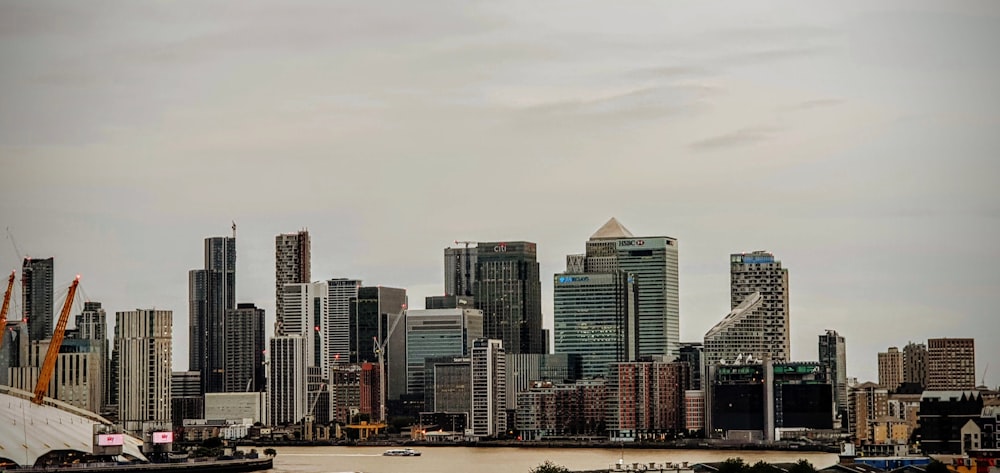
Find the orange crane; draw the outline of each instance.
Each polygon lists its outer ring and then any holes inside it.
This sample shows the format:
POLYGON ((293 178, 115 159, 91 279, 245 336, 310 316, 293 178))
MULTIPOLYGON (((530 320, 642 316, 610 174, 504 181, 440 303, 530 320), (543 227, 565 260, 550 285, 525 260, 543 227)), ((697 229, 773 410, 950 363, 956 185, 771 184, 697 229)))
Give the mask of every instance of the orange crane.
POLYGON ((8 281, 8 286, 5 293, 2 305, 0 309, 0 346, 2 348, 4 331, 6 330, 6 324, 8 309, 14 281, 15 277, 15 271, 12 271, 8 281))
POLYGON ((40 370, 39 375, 34 391, 34 396, 32 400, 35 404, 42 404, 43 398, 47 391, 50 380, 54 370, 61 344, 63 340, 70 312, 80 278, 77 276, 68 288, 68 293, 57 324, 51 340, 43 363, 40 370))

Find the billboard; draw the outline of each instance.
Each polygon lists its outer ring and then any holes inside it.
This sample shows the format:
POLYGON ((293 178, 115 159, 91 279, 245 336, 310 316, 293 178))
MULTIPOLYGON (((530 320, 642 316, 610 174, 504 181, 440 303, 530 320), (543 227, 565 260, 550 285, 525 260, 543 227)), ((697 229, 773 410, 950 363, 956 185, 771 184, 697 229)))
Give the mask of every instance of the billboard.
POLYGON ((106 446, 122 446, 124 443, 124 434, 99 434, 98 437, 98 445, 103 447, 106 446))
POLYGON ((152 443, 155 444, 173 443, 173 432, 169 431, 164 432, 152 432, 152 443))

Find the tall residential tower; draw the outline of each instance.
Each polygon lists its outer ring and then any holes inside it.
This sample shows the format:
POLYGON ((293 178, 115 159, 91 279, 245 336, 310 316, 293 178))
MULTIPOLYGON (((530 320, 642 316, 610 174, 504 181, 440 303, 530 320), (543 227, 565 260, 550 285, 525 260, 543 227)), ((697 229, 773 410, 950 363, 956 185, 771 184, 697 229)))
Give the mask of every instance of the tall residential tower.
POLYGON ((225 318, 228 311, 236 308, 235 300, 236 274, 236 242, 235 237, 207 237, 204 242, 204 269, 189 270, 189 365, 191 371, 201 371, 202 392, 223 392, 225 385, 225 318))
POLYGON ((53 258, 40 259, 24 258, 22 268, 22 302, 23 318, 27 320, 29 337, 30 341, 39 341, 50 338, 54 329, 53 320, 53 275, 54 269, 53 258))
POLYGON ((772 254, 764 251, 755 251, 750 253, 731 254, 730 260, 731 280, 731 308, 736 309, 754 293, 758 293, 763 300, 757 309, 763 317, 762 337, 765 343, 772 347, 770 356, 773 361, 790 361, 789 307, 788 272, 772 254))
POLYGON ((275 284, 276 311, 275 333, 280 333, 284 317, 282 291, 284 284, 303 283, 311 283, 311 243, 308 231, 303 230, 295 233, 280 234, 275 237, 275 284))

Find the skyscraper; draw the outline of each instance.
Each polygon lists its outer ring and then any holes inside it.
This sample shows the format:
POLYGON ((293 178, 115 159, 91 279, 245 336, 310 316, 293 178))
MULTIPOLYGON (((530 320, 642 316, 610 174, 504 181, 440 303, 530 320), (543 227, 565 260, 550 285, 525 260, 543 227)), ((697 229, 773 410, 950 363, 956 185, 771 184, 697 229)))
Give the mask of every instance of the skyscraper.
POLYGON ((462 248, 445 248, 444 253, 445 283, 445 295, 471 297, 475 295, 477 257, 477 249, 474 242, 460 242, 466 245, 462 248))
POLYGON ((280 333, 284 317, 282 294, 282 289, 286 284, 311 282, 311 243, 308 231, 304 230, 294 233, 279 234, 275 238, 275 281, 276 312, 275 333, 280 333))
POLYGON ((351 361, 351 313, 353 302, 358 296, 358 292, 363 282, 359 279, 337 278, 327 280, 327 312, 326 316, 327 324, 325 331, 327 338, 327 346, 333 363, 347 363, 351 361))
MULTIPOLYGON (((638 348, 640 356, 652 356, 665 355, 670 361, 676 356, 679 340, 678 242, 675 238, 660 236, 636 237, 615 219, 611 218, 589 238, 582 261, 585 273, 605 273, 619 270, 633 274, 638 286, 638 348)), ((578 272, 581 261, 580 255, 568 255, 567 260, 567 272, 578 272)))
POLYGON ((171 423, 171 400, 172 312, 168 310, 137 309, 133 311, 117 312, 114 345, 120 361, 118 368, 119 419, 129 432, 143 432, 145 423, 167 424, 171 423))
POLYGON ((111 403, 109 392, 111 388, 110 383, 112 379, 110 372, 110 349, 107 335, 107 317, 101 302, 91 301, 86 301, 82 312, 75 317, 75 325, 77 332, 77 337, 82 340, 89 340, 98 353, 97 357, 100 363, 99 377, 101 401, 98 412, 102 412, 105 407, 111 403))
POLYGON ((225 385, 224 365, 225 361, 225 315, 230 310, 235 309, 236 243, 235 237, 207 237, 204 242, 204 269, 190 270, 189 275, 189 329, 190 333, 189 362, 190 370, 202 372, 202 386, 204 392, 223 392, 225 385))
POLYGON ((731 254, 730 262, 731 276, 731 307, 734 309, 746 300, 752 294, 759 293, 763 301, 757 309, 763 317, 762 335, 767 344, 771 347, 770 357, 775 361, 790 361, 790 356, 788 272, 772 254, 764 251, 755 251, 751 253, 731 254))
POLYGON ((53 320, 53 281, 54 263, 52 257, 43 259, 24 258, 22 266, 22 302, 23 318, 27 320, 29 337, 31 341, 38 341, 51 338, 54 329, 53 320))
POLYGON ((484 337, 502 340, 505 350, 511 353, 542 353, 545 345, 542 328, 540 273, 535 242, 516 241, 512 242, 480 242, 477 247, 476 262, 476 307, 484 312, 484 337))
POLYGON ((263 352, 265 348, 265 311, 251 303, 239 303, 237 308, 228 312, 226 316, 226 327, 227 337, 225 351, 225 392, 257 392, 265 390, 264 359, 263 352))
POLYGON ((845 338, 833 330, 827 330, 824 334, 819 335, 818 350, 819 362, 829 368, 833 389, 834 401, 838 413, 845 422, 848 405, 847 391, 846 354, 845 338))
POLYGON ((928 361, 928 350, 926 344, 910 342, 903 348, 903 362, 904 366, 903 383, 910 383, 918 385, 922 388, 926 388, 929 382, 928 361))
POLYGON ((375 339, 386 345, 384 356, 387 400, 395 400, 406 391, 406 342, 405 317, 407 305, 406 289, 377 286, 359 288, 357 297, 353 300, 350 309, 350 363, 378 362, 375 349, 375 339))
POLYGON ((596 377, 606 375, 609 364, 637 360, 639 341, 637 286, 631 274, 619 270, 605 273, 563 273, 554 276, 554 318, 555 352, 561 354, 577 354, 581 356, 583 377, 596 377))
POLYGON ((307 413, 307 347, 301 335, 284 335, 271 338, 270 343, 270 367, 268 379, 268 384, 270 425, 285 425, 300 422, 307 413))
POLYGON ((929 378, 927 390, 974 390, 976 385, 975 374, 975 340, 971 338, 937 338, 928 340, 928 370, 929 378))
POLYGON ((326 332, 327 294, 329 289, 325 281, 314 283, 300 283, 286 284, 283 288, 282 297, 285 314, 281 329, 275 336, 284 336, 297 335, 302 337, 307 351, 305 362, 307 367, 319 367, 323 376, 328 379, 329 373, 329 361, 326 332))
POLYGON ((506 386, 506 361, 504 348, 501 340, 484 338, 473 341, 472 356, 472 403, 471 422, 474 435, 481 437, 494 437, 506 433, 506 386))
POLYGON ((903 355, 897 347, 889 347, 887 352, 879 352, 877 356, 878 358, 878 384, 882 387, 891 391, 896 390, 903 380, 903 355))

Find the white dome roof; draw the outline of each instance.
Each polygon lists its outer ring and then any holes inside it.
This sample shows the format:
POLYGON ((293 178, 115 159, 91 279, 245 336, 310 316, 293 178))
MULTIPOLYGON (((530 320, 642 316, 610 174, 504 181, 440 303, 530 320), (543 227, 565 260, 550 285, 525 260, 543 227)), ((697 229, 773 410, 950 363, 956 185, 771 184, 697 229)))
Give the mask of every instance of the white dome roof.
MULTIPOLYGON (((5 458, 15 462, 22 466, 33 466, 38 458, 53 450, 73 450, 88 453, 93 452, 93 425, 99 423, 109 423, 95 414, 89 413, 52 399, 46 398, 46 405, 37 405, 30 401, 32 394, 4 386, 0 386, 0 458, 5 458)), ((126 435, 123 450, 124 455, 146 460, 140 450, 142 440, 126 435)))

